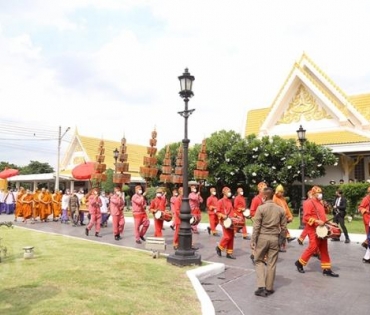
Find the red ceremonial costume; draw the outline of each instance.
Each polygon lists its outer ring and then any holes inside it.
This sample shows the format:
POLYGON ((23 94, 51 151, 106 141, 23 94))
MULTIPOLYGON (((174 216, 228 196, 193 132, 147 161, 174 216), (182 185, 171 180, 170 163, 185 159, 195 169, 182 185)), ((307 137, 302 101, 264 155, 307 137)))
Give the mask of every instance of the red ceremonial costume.
POLYGON ((263 204, 263 191, 267 186, 265 182, 260 182, 257 187, 259 194, 254 197, 251 202, 250 209, 250 213, 251 217, 254 217, 256 211, 259 206, 263 204))
POLYGON ((154 218, 154 237, 161 237, 163 236, 162 231, 164 221, 161 219, 157 219, 154 215, 157 211, 165 212, 166 203, 166 199, 161 189, 157 189, 156 196, 151 202, 150 207, 150 212, 153 213, 154 218))
POLYGON ((367 190, 368 194, 362 200, 358 208, 358 211, 362 214, 363 218, 363 222, 365 227, 366 235, 369 235, 369 231, 370 215, 370 186, 367 190))
POLYGON ((331 264, 329 255, 328 250, 328 246, 327 239, 322 239, 317 237, 316 231, 316 227, 318 226, 317 220, 322 220, 320 221, 326 222, 327 220, 324 207, 319 199, 314 197, 306 200, 303 205, 303 223, 306 224, 307 232, 309 239, 309 244, 299 259, 302 266, 306 266, 311 256, 317 253, 317 249, 320 252, 321 264, 322 269, 331 269, 331 264))
POLYGON ((135 238, 137 243, 141 243, 140 239, 145 241, 144 237, 149 227, 150 223, 150 222, 147 215, 145 207, 146 207, 146 201, 144 197, 141 193, 142 193, 142 191, 140 185, 137 189, 136 187, 136 192, 131 199, 133 212, 134 222, 135 234, 135 238))
MULTIPOLYGON (((238 191, 238 195, 235 197, 234 202, 234 206, 235 212, 240 219, 243 223, 242 230, 242 234, 245 239, 247 236, 247 228, 245 222, 245 218, 243 214, 243 213, 246 209, 246 198, 240 193, 244 193, 243 192, 239 187, 238 191)), ((235 230, 235 234, 237 231, 237 227, 235 230)))
POLYGON ((100 209, 102 205, 102 202, 100 198, 99 199, 98 191, 94 191, 88 198, 87 203, 88 201, 88 210, 91 217, 90 221, 87 227, 86 228, 86 233, 88 236, 88 230, 89 232, 94 225, 95 228, 95 234, 97 237, 100 231, 101 223, 101 213, 100 209))
POLYGON ((110 199, 110 213, 112 217, 112 223, 113 233, 116 241, 121 239, 121 234, 123 233, 124 229, 125 222, 123 213, 125 204, 120 191, 115 191, 115 193, 110 199))
POLYGON ((196 193, 196 188, 195 186, 191 186, 191 192, 188 197, 189 199, 189 203, 191 210, 191 215, 196 219, 194 220, 198 223, 191 226, 192 230, 194 233, 198 233, 198 224, 199 224, 201 220, 201 216, 200 203, 202 203, 204 199, 200 196, 200 192, 196 193))
POLYGON ((182 204, 183 192, 182 188, 180 188, 178 197, 175 198, 173 205, 173 223, 175 230, 174 234, 173 243, 174 249, 176 249, 178 248, 179 236, 179 231, 181 222, 180 213, 181 206, 182 204))
POLYGON ((209 234, 216 235, 218 235, 216 228, 219 223, 219 219, 216 212, 217 210, 217 206, 218 198, 213 194, 216 192, 215 188, 211 188, 210 193, 211 191, 211 195, 207 198, 206 204, 209 218, 210 227, 209 228, 209 234))
POLYGON ((220 255, 217 248, 221 251, 226 250, 227 256, 229 258, 234 257, 230 255, 233 253, 234 241, 234 229, 232 225, 230 228, 225 228, 224 223, 225 219, 229 217, 231 219, 234 215, 234 211, 232 203, 230 199, 227 194, 230 190, 225 187, 223 191, 224 196, 218 201, 217 206, 217 215, 219 216, 222 227, 223 233, 222 237, 216 249, 217 253, 220 255))

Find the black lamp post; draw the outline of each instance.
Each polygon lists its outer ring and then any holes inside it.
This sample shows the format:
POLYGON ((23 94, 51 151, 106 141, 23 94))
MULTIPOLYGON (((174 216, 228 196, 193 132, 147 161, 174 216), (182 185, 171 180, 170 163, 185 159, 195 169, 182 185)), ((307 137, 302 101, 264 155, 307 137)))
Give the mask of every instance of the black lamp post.
POLYGON ((305 133, 306 135, 306 130, 300 125, 299 129, 296 131, 300 145, 301 163, 301 178, 302 186, 301 203, 299 211, 299 215, 300 223, 299 229, 303 229, 305 227, 304 226, 302 222, 303 212, 303 204, 306 198, 305 187, 305 176, 304 172, 305 168, 304 159, 304 145, 307 139, 306 138, 305 133))
POLYGON ((183 194, 182 203, 180 211, 180 216, 181 222, 179 232, 179 244, 178 248, 173 255, 169 255, 167 258, 167 262, 175 265, 182 266, 195 265, 193 264, 201 265, 201 258, 192 247, 192 232, 190 222, 191 216, 191 212, 188 195, 188 149, 190 140, 188 138, 188 117, 193 113, 195 109, 188 110, 188 100, 194 95, 192 91, 192 84, 195 78, 189 74, 187 67, 182 76, 179 76, 180 84, 181 89, 179 93, 184 100, 185 104, 185 110, 178 113, 185 119, 184 134, 184 139, 182 140, 183 148, 183 194))
POLYGON ((113 151, 113 155, 115 162, 115 174, 117 171, 117 161, 119 153, 118 149, 117 148, 113 151))

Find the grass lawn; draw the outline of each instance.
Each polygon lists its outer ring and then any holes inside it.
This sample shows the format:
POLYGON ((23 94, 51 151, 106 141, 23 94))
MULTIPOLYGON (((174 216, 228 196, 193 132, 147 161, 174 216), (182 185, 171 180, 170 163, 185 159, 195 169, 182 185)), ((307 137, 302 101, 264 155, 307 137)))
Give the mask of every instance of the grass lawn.
POLYGON ((185 272, 193 267, 180 268, 167 263, 166 258, 154 259, 147 253, 60 236, 47 234, 16 228, 12 229, 1 227, 0 232, 1 241, 8 249, 7 255, 0 264, 0 313, 9 315, 30 314, 66 315, 73 314, 83 315, 96 314, 130 314, 139 315, 174 314, 201 314, 200 304, 185 272), (23 259, 23 246, 34 245, 34 259, 23 259))

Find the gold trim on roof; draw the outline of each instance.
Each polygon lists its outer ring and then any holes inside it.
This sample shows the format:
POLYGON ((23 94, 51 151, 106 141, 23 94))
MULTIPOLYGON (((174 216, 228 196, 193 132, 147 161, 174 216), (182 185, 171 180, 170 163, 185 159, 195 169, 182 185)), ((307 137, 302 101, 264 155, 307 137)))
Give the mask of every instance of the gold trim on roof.
POLYGON ((294 97, 289 105, 287 109, 282 116, 278 121, 277 124, 289 124, 293 122, 299 122, 303 116, 306 121, 315 120, 330 119, 333 117, 327 113, 324 109, 320 108, 313 96, 309 93, 305 87, 301 84, 298 88, 296 93, 294 97))

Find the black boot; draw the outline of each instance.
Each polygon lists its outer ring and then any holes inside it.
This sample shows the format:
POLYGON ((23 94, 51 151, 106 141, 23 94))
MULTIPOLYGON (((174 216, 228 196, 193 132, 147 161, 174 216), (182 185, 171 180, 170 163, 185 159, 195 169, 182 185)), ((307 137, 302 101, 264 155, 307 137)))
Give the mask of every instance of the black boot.
POLYGON ((331 269, 324 269, 323 271, 323 275, 324 275, 332 277, 339 277, 339 274, 334 273, 331 269))
POLYGON ((270 294, 267 293, 265 288, 264 287, 260 287, 254 292, 256 296, 265 297, 266 297, 270 294))
POLYGON ((85 235, 88 236, 89 235, 89 231, 87 227, 85 230, 85 235))
POLYGON ((102 237, 101 234, 100 236, 98 232, 96 232, 95 235, 95 237, 102 237))
POLYGON ((299 261, 298 259, 295 263, 295 267, 296 266, 299 273, 305 273, 304 268, 303 270, 303 266, 299 261))

